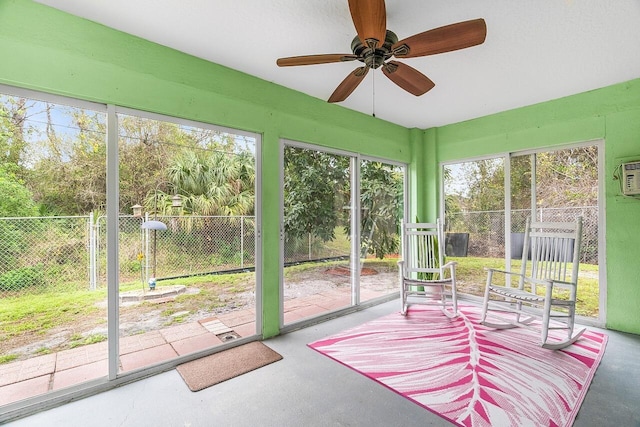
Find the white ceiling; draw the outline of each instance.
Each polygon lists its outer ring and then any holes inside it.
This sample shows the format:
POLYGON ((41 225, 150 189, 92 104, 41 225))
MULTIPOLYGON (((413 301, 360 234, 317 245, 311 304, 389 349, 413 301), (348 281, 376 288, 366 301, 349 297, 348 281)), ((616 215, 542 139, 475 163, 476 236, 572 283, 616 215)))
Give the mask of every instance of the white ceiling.
MULTIPOLYGON (((426 30, 470 19, 484 18, 487 24, 487 39, 482 45, 450 53, 402 60, 431 78, 436 84, 435 88, 420 97, 415 97, 399 88, 385 77, 379 69, 370 74, 347 100, 338 104, 407 127, 428 128, 457 122, 594 89, 640 77, 640 0, 386 0, 387 26, 401 39, 426 30)), ((281 68, 274 62, 280 57, 325 53, 351 53, 350 44, 355 34, 346 0, 37 0, 42 3, 134 35, 326 100, 337 86, 359 63, 353 62, 281 68)))

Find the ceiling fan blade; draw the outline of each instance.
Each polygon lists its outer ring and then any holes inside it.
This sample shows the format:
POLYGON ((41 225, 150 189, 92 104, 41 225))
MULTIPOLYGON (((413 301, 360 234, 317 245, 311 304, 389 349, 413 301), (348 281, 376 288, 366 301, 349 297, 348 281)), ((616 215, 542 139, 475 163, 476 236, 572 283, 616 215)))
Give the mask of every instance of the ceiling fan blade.
POLYGON ((383 73, 392 81, 403 89, 416 96, 420 96, 433 88, 435 85, 429 78, 414 68, 402 63, 395 61, 390 61, 382 66, 383 73))
POLYGON ((408 58, 424 56, 442 53, 461 49, 481 44, 485 41, 486 35, 486 24, 483 18, 461 22, 426 31, 409 37, 399 41, 391 47, 394 55, 399 58, 408 58))
POLYGON ((276 62, 278 66, 282 67, 289 66, 312 65, 329 63, 353 61, 359 58, 355 55, 349 54, 319 54, 317 55, 310 55, 279 58, 276 62))
POLYGON ((328 102, 332 103, 344 101, 357 87, 362 81, 368 72, 369 68, 365 66, 358 68, 349 74, 340 84, 336 89, 328 100, 328 102))
POLYGON ((384 0, 349 0, 349 7, 352 19, 357 32, 360 39, 363 44, 373 49, 383 44, 386 36, 386 12, 384 0))

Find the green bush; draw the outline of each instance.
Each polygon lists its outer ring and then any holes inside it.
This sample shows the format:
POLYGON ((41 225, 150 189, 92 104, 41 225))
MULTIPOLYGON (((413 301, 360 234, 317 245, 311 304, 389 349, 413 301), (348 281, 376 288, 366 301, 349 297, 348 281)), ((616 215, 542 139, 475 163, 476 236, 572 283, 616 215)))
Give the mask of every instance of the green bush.
POLYGON ((1 275, 0 276, 0 290, 5 291, 15 291, 27 288, 35 288, 45 285, 45 280, 42 266, 36 266, 24 267, 9 271, 1 275))

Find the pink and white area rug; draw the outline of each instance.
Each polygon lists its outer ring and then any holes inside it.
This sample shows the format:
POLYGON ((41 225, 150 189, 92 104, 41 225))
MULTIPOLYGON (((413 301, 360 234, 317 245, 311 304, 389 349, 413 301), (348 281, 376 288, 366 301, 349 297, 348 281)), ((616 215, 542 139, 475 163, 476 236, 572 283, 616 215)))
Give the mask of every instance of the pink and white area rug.
POLYGON ((573 423, 605 349, 607 336, 598 332, 587 330, 576 343, 560 351, 545 350, 538 345, 539 337, 531 331, 520 328, 505 330, 490 329, 479 324, 480 308, 461 305, 460 316, 453 320, 449 319, 437 308, 412 305, 406 317, 395 313, 312 343, 309 347, 357 371, 455 424, 463 426, 569 426, 573 423))

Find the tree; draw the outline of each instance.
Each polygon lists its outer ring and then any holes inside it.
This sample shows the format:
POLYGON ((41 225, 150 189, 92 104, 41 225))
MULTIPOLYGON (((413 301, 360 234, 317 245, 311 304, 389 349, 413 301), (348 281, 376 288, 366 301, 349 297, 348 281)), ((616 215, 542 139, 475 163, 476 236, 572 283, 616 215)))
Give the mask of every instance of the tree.
POLYGON ((361 165, 361 205, 362 209, 361 218, 361 234, 362 255, 373 254, 381 260, 389 253, 398 253, 400 243, 399 238, 399 227, 403 214, 403 178, 401 172, 395 167, 379 162, 363 161, 361 165))
MULTIPOLYGON (((291 245, 298 239, 306 239, 310 234, 326 241, 334 240, 336 227, 343 226, 348 237, 351 233, 351 210, 345 208, 351 206, 350 161, 348 157, 294 147, 285 147, 284 200, 284 220, 287 239, 291 245)), ((401 172, 393 166, 376 161, 362 161, 361 166, 360 199, 361 209, 361 255, 373 254, 382 259, 386 254, 398 252, 399 246, 398 227, 403 214, 403 178, 401 172)))
POLYGON ((38 212, 37 207, 34 201, 31 192, 25 186, 23 182, 16 177, 14 172, 10 171, 11 167, 6 165, 0 165, 0 217, 20 217, 35 216, 38 212))
MULTIPOLYGON (((220 151, 203 151, 187 150, 174 159, 168 170, 168 177, 174 191, 182 197, 183 211, 187 213, 202 215, 215 215, 228 216, 253 214, 255 194, 254 186, 255 182, 254 158, 252 153, 245 151, 238 153, 228 153, 220 151)), ((166 210, 170 205, 170 199, 172 195, 164 193, 159 196, 159 209, 166 210)), ((147 206, 151 202, 147 197, 147 206)))
POLYGON ((502 158, 497 158, 465 163, 463 167, 468 188, 468 209, 475 211, 483 211, 504 210, 504 167, 502 158))
POLYGON ((284 224, 287 240, 305 238, 310 234, 320 238, 324 241, 329 241, 335 239, 335 228, 346 215, 342 212, 344 207, 349 205, 348 195, 349 183, 349 161, 347 157, 334 155, 322 152, 294 147, 286 147, 284 151, 284 224))
POLYGON ((3 164, 9 163, 22 166, 24 162, 25 151, 27 144, 25 140, 26 136, 30 131, 26 123, 28 116, 27 112, 30 106, 25 98, 0 95, 0 158, 3 164))
POLYGON ((541 208, 546 207, 589 206, 597 205, 598 189, 597 146, 573 148, 536 154, 537 205, 541 208))
POLYGON ((29 185, 41 207, 41 213, 51 215, 84 215, 91 211, 104 210, 106 205, 106 148, 104 114, 60 106, 56 106, 56 114, 61 121, 63 116, 70 124, 64 126, 65 132, 55 132, 50 112, 53 107, 47 103, 47 128, 46 133, 41 140, 32 143, 34 151, 40 153, 28 173, 29 185))
MULTIPOLYGON (((35 204, 29 191, 10 169, 15 169, 16 165, 9 164, 7 165, 0 165, 0 217, 27 217, 37 215, 37 209, 35 204)), ((0 273, 3 273, 16 267, 26 247, 24 240, 25 230, 14 220, 2 220, 0 223, 0 255, 0 273)))

